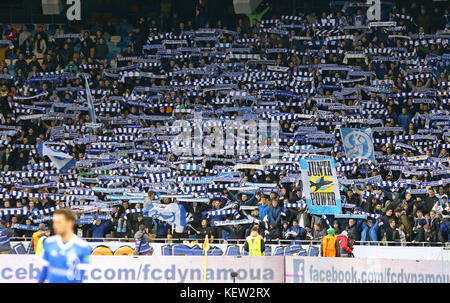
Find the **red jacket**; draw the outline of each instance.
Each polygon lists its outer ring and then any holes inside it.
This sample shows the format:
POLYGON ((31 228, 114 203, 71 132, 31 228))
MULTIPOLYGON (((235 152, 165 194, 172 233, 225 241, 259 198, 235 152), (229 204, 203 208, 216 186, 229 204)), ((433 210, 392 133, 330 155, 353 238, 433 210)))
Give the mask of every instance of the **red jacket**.
POLYGON ((6 39, 11 41, 14 42, 17 38, 17 30, 13 28, 12 28, 8 34, 6 35, 6 39))
POLYGON ((348 238, 344 236, 338 236, 337 239, 341 248, 341 250, 342 250, 350 254, 352 251, 351 247, 348 246, 348 238))

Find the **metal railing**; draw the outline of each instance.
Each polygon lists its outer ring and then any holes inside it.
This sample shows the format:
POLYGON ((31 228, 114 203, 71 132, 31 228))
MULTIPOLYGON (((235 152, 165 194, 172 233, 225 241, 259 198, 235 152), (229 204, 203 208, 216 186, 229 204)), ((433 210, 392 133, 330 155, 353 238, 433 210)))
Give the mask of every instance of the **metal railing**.
MULTIPOLYGON (((409 242, 387 241, 383 241, 355 241, 355 245, 389 246, 420 247, 446 247, 450 248, 450 242, 409 242)), ((178 243, 191 244, 202 243, 204 239, 182 238, 152 238, 149 243, 163 243, 167 244, 178 243)), ((321 240, 279 240, 277 241, 266 241, 266 244, 281 245, 290 245, 294 244, 301 245, 321 245, 321 240)), ((112 238, 108 237, 106 238, 82 238, 89 242, 102 242, 106 243, 111 242, 135 243, 133 238, 112 238)), ((245 243, 246 239, 228 239, 228 240, 217 238, 219 239, 210 239, 210 242, 214 244, 241 244, 245 243)), ((24 241, 27 242, 33 239, 29 237, 14 237, 9 239, 14 242, 24 241)))

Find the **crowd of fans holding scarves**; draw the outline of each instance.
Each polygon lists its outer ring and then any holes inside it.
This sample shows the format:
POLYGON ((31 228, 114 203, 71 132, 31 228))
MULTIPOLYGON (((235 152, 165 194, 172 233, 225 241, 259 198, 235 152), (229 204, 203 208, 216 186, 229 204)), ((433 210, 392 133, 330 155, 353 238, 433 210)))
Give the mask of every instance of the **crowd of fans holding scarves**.
POLYGON ((419 245, 441 245, 449 240, 450 222, 448 198, 449 168, 449 96, 448 9, 433 15, 429 7, 413 5, 383 12, 383 22, 368 22, 363 8, 332 9, 317 15, 313 12, 295 16, 281 16, 253 22, 238 18, 233 26, 206 23, 197 28, 189 21, 171 25, 142 17, 127 34, 131 43, 112 59, 106 41, 121 27, 98 26, 75 33, 62 26, 49 35, 43 28, 25 37, 10 25, 5 29, 2 43, 18 56, 12 71, 1 61, 1 118, 0 231, 10 237, 29 237, 44 224, 50 227, 52 210, 68 206, 83 214, 77 222, 77 233, 88 238, 133 238, 137 232, 154 235, 155 241, 169 237, 242 241, 256 224, 266 242, 320 240, 332 226, 335 234, 360 244, 419 245), (249 114, 256 119, 273 119, 280 125, 280 162, 257 170, 261 157, 235 154, 202 156, 178 155, 172 152, 169 127, 175 119, 191 120, 199 111, 205 120, 221 121, 249 114), (335 161, 343 204, 342 211, 348 218, 312 214, 303 200, 298 163, 301 158, 331 157, 335 161), (346 157, 339 131, 341 127, 372 129, 375 161, 346 157), (37 150, 40 143, 75 160, 72 165, 63 169, 37 150), (159 203, 177 205, 178 224, 171 224, 162 217, 148 215, 159 203), (256 191, 228 190, 232 187, 242 188, 251 184, 273 184, 256 191), (235 164, 255 164, 238 170, 235 164))

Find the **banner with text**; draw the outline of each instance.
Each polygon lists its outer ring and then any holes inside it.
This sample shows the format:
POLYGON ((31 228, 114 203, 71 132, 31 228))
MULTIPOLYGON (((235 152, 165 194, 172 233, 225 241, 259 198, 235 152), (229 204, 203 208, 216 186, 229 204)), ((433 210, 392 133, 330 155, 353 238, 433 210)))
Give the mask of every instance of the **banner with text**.
POLYGON ((450 283, 450 263, 442 260, 405 260, 383 259, 351 258, 316 258, 285 256, 286 266, 286 282, 289 283, 450 283))
POLYGON ((301 174, 303 186, 303 196, 306 200, 309 211, 313 214, 320 215, 340 214, 342 210, 338 183, 334 160, 331 158, 325 158, 321 159, 300 159, 301 174))
MULTIPOLYGON (((144 256, 137 257, 125 256, 92 256, 90 263, 84 278, 84 283, 103 283, 107 282, 134 283, 138 282, 175 283, 203 283, 204 263, 204 258, 199 256, 178 256, 166 257, 144 256)), ((231 272, 237 272, 236 282, 255 283, 284 283, 284 257, 237 257, 222 256, 207 258, 206 277, 206 283, 232 282, 231 272)), ((0 255, 0 283, 31 283, 36 282, 41 267, 39 257, 31 255, 0 255)))

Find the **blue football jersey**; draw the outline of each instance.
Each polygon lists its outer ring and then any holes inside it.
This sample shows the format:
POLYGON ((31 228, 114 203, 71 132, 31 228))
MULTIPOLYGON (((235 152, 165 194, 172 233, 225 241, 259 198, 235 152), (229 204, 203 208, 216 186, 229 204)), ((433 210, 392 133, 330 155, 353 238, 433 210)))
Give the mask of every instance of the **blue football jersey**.
POLYGON ((73 235, 70 241, 64 243, 60 236, 52 236, 45 240, 43 247, 44 250, 43 257, 45 264, 40 276, 39 281, 40 282, 48 281, 50 283, 81 283, 83 278, 84 271, 89 263, 91 249, 88 243, 75 235, 73 235))

